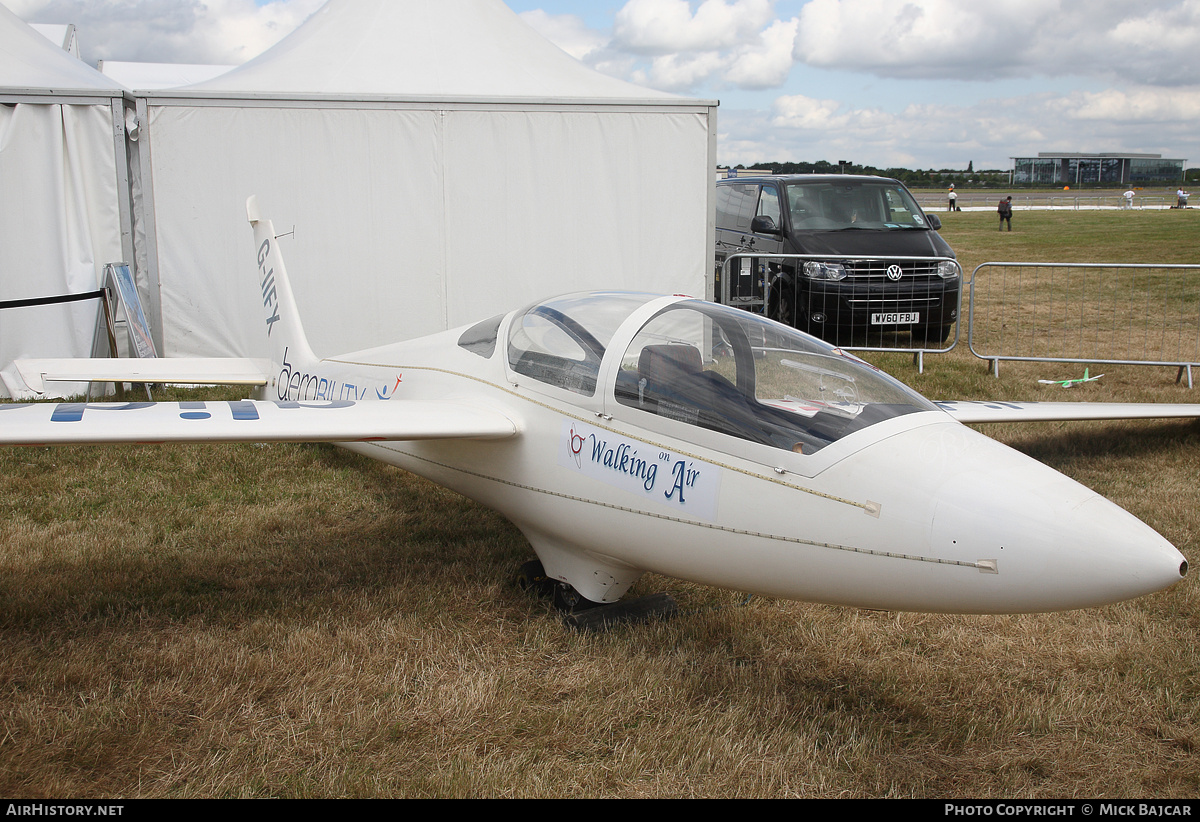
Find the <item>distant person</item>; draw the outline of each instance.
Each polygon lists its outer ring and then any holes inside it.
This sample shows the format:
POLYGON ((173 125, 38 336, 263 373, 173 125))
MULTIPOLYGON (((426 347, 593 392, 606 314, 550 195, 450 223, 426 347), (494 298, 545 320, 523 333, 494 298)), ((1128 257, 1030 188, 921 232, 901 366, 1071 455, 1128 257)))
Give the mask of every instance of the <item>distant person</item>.
POLYGON ((1124 208, 1131 209, 1133 205, 1133 200, 1136 193, 1131 189, 1127 190, 1123 193, 1124 201, 1124 208))
POLYGON ((949 187, 948 196, 948 211, 952 212, 957 210, 956 200, 957 202, 957 194, 955 190, 955 186, 952 183, 949 187))
POLYGON ((1008 231, 1011 232, 1012 200, 1011 195, 1000 201, 997 209, 1000 219, 999 230, 1003 230, 1007 222, 1008 231))
POLYGON ((1186 208, 1188 204, 1188 199, 1189 195, 1182 187, 1177 190, 1177 208, 1186 208))

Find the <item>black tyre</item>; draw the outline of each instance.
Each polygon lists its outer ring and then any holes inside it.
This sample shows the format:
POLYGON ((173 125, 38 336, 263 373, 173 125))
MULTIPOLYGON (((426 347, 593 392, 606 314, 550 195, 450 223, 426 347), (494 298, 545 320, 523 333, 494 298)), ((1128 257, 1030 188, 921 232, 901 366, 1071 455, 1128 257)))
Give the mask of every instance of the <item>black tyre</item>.
POLYGON ((768 317, 781 323, 798 329, 807 333, 810 329, 810 323, 807 313, 800 308, 795 291, 790 285, 778 284, 773 290, 768 310, 768 317))
POLYGON ((592 601, 584 597, 570 585, 564 582, 556 582, 553 595, 555 608, 565 614, 577 613, 595 608, 605 604, 592 601))
POLYGON ((519 568, 515 578, 516 585, 522 590, 540 597, 549 597, 553 595, 557 584, 555 580, 549 579, 546 575, 541 560, 534 559, 526 562, 519 568))
POLYGON ((938 344, 945 343, 949 338, 953 325, 938 326, 918 325, 912 327, 911 332, 913 342, 918 345, 931 343, 938 344))

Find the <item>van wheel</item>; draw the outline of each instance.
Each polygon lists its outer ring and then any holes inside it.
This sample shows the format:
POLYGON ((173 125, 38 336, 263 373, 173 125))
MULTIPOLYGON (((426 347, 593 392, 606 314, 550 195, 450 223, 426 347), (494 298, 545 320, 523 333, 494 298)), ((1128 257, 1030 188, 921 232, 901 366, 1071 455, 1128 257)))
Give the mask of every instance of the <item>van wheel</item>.
POLYGON ((936 343, 940 344, 947 341, 953 326, 949 325, 942 326, 916 325, 911 328, 911 335, 914 343, 936 343))
POLYGON ((799 310, 794 290, 788 286, 780 286, 773 294, 768 310, 768 317, 783 324, 794 327, 807 333, 810 325, 807 313, 799 310))

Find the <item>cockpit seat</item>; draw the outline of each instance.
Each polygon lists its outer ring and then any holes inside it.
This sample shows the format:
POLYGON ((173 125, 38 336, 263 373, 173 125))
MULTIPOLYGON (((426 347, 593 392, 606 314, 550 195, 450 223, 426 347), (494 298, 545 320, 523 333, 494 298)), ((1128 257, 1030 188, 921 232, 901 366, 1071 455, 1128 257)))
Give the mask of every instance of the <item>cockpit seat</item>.
POLYGON ((681 379, 699 373, 702 368, 702 360, 700 352, 695 346, 684 344, 645 345, 640 354, 638 369, 639 379, 645 379, 648 385, 659 387, 671 386, 681 379))
POLYGON ((639 405, 646 410, 655 411, 658 415, 694 424, 698 421, 699 409, 691 397, 690 383, 701 372, 703 363, 699 349, 689 344, 659 344, 644 346, 639 355, 638 374, 639 405))

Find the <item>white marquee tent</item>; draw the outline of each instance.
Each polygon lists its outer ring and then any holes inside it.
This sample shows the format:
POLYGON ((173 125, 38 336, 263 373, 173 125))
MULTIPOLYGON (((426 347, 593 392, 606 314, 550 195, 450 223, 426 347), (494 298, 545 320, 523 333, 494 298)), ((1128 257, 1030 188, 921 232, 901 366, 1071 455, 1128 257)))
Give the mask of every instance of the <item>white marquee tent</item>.
MULTIPOLYGON (((121 86, 77 60, 0 5, 0 302, 96 291, 106 263, 132 258, 130 188, 124 138, 127 93, 121 86)), ((98 303, 91 301, 0 310, 0 396, 32 397, 11 365, 14 359, 24 357, 90 356, 98 303)), ((78 392, 82 385, 56 384, 63 393, 78 392)))
POLYGON ((284 238, 281 243, 310 341, 321 356, 408 338, 470 322, 551 294, 595 287, 705 294, 711 261, 716 104, 656 92, 594 72, 541 37, 498 0, 332 0, 294 32, 255 60, 210 81, 179 89, 137 91, 141 204, 151 242, 139 251, 138 268, 150 286, 149 314, 161 329, 160 350, 171 356, 261 356, 266 346, 251 234, 243 204, 252 193, 284 238))

